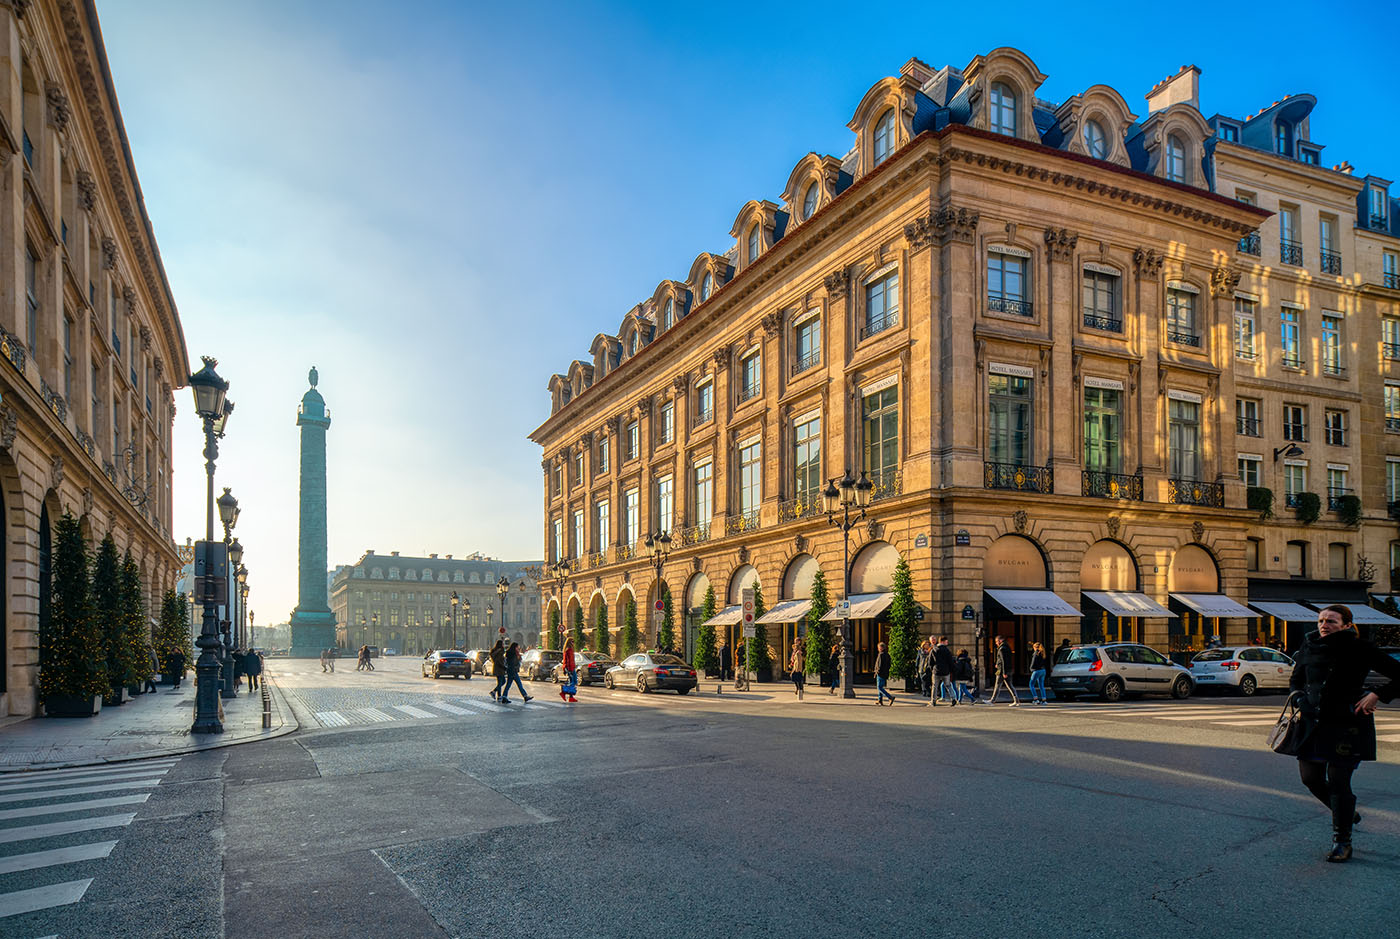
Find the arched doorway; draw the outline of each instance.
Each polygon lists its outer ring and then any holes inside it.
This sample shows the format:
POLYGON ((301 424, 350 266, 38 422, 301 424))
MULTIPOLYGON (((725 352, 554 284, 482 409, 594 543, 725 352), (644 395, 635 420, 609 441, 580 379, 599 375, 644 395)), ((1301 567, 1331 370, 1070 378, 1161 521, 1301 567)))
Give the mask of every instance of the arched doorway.
POLYGON ((702 571, 691 577, 686 587, 682 603, 683 611, 683 646, 685 659, 689 662, 695 662, 696 637, 700 625, 703 621, 703 612, 705 596, 710 587, 710 581, 702 571))
POLYGON ((986 600, 984 605, 986 628, 980 653, 983 662, 991 663, 995 638, 1003 637, 1011 648, 1014 677, 1019 682, 1027 679, 1030 645, 1038 641, 1050 649, 1054 643, 1053 618, 1057 616, 1081 617, 1081 613, 1051 590, 1048 567, 1038 545, 1026 536, 1007 534, 998 538, 990 545, 984 558, 983 583, 986 600))
POLYGON ((1217 563, 1209 551, 1197 544, 1184 544, 1174 553, 1168 573, 1169 607, 1178 617, 1168 625, 1168 655, 1179 664, 1188 665, 1195 654, 1203 649, 1211 637, 1218 636, 1222 642, 1227 641, 1225 617, 1236 615, 1258 617, 1254 612, 1237 604, 1220 594, 1220 577, 1217 563))
POLYGON ((850 638, 854 659, 854 680, 872 683, 877 643, 888 641, 888 626, 886 614, 892 598, 894 572, 901 556, 893 544, 883 541, 872 541, 861 549, 853 560, 850 571, 850 638))
POLYGON ((1171 612, 1139 591, 1139 572, 1136 560, 1126 546, 1117 541, 1105 539, 1092 544, 1083 557, 1080 573, 1081 606, 1080 643, 1143 642, 1143 618, 1150 616, 1169 616, 1171 612))
MULTIPOLYGON (((727 607, 736 607, 742 604, 742 594, 745 589, 758 587, 760 583, 758 572, 753 565, 744 563, 730 577, 727 607)), ((743 625, 741 616, 730 616, 718 630, 728 648, 737 652, 739 645, 743 644, 743 625)))
POLYGON ((774 665, 775 673, 788 674, 793 645, 798 637, 806 634, 814 581, 821 565, 810 554, 800 553, 790 560, 783 576, 778 602, 772 604, 761 620, 767 628, 769 637, 778 653, 774 665))

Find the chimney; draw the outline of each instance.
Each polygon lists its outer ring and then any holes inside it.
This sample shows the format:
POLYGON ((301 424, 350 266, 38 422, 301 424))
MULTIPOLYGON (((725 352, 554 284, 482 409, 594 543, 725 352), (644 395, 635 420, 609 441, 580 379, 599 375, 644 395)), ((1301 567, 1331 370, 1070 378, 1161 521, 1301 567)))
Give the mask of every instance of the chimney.
POLYGON ((453 555, 449 553, 449 554, 445 555, 447 560, 451 560, 453 559, 453 555))
POLYGON ((1146 96, 1149 113, 1159 111, 1178 103, 1184 102, 1199 109, 1199 78, 1202 72, 1196 65, 1184 65, 1177 73, 1162 80, 1150 90, 1146 96))
POLYGON ((391 551, 391 557, 398 557, 399 555, 399 551, 391 551))
POLYGON ((437 553, 433 553, 429 555, 430 559, 435 559, 439 558, 437 553))
POLYGON ((1341 163, 1333 166, 1333 169, 1338 172, 1348 175, 1352 175, 1354 171, 1354 166, 1348 161, 1344 161, 1341 163))
POLYGON ((366 556, 373 556, 374 554, 375 553, 373 549, 367 549, 365 553, 366 553, 366 556))

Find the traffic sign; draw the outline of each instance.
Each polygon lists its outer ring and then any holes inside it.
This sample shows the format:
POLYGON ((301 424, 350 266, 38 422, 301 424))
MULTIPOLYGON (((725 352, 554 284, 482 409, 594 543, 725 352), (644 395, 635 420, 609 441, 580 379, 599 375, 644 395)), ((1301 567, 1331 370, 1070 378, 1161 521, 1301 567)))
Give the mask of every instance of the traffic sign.
POLYGON ((743 621, 746 627, 746 635, 753 635, 753 633, 748 631, 748 626, 754 622, 755 600, 755 592, 753 588, 746 588, 741 591, 741 596, 743 615, 743 621))
POLYGON ((743 628, 743 636, 752 638, 756 636, 756 626, 751 622, 746 622, 743 628))
POLYGON ((837 605, 836 611, 841 618, 848 618, 850 614, 850 601, 842 599, 837 605))
POLYGON ((664 612, 664 603, 662 599, 658 598, 654 603, 654 612, 664 612))
POLYGON ((663 624, 664 618, 664 611, 658 610, 653 612, 653 623, 658 628, 663 624))

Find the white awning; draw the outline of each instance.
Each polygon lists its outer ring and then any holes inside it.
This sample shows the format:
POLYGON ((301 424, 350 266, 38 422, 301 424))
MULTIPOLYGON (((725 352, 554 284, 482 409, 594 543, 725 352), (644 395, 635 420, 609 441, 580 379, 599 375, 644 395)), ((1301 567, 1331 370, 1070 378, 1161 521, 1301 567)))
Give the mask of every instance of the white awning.
POLYGON ((1260 615, 1222 594, 1169 594, 1171 598, 1175 599, 1202 616, 1209 618, 1232 617, 1258 619, 1260 615))
POLYGON ((1015 615, 1038 616, 1082 616, 1081 612, 1065 601, 1052 591, 1046 590, 1006 589, 989 589, 984 592, 1015 615))
POLYGON ((1273 601, 1271 602, 1250 602, 1249 606, 1260 612, 1287 622, 1314 622, 1318 616, 1315 611, 1291 602, 1273 601))
POLYGON ((741 605, 735 605, 724 608, 713 617, 701 625, 720 626, 725 626, 738 624, 742 619, 742 609, 741 605))
POLYGON ((1114 615, 1129 617, 1163 616, 1175 618, 1177 615, 1144 594, 1136 592, 1106 591, 1084 591, 1085 596, 1114 615))
POLYGON ((782 624, 798 622, 807 616, 812 604, 811 599, 781 601, 764 615, 757 618, 756 622, 767 624, 769 623, 782 624))
MULTIPOLYGON (((893 592, 886 593, 851 595, 850 600, 849 620, 872 619, 884 612, 893 601, 893 592)), ((822 617, 822 621, 833 621, 838 622, 843 619, 838 608, 834 608, 822 617)))
MULTIPOLYGON (((1391 625, 1400 624, 1400 620, 1390 616, 1363 603, 1341 602, 1352 611, 1353 623, 1360 625, 1391 625)), ((1337 603, 1337 601, 1317 601, 1309 600, 1305 602, 1319 610, 1327 606, 1337 603)), ((1316 620, 1316 612, 1310 618, 1316 620)))

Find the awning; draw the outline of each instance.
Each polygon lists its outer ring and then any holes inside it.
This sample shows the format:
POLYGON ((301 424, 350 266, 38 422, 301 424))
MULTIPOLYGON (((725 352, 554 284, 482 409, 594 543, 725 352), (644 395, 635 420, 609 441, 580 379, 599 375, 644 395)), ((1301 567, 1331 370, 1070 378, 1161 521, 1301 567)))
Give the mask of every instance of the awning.
POLYGON ((734 605, 725 608, 701 625, 718 626, 726 626, 738 624, 742 621, 742 609, 741 605, 734 605))
POLYGON ((1208 618, 1231 617, 1258 619, 1259 614, 1222 594, 1169 594, 1171 598, 1180 602, 1197 613, 1208 618))
MULTIPOLYGON (((1390 616, 1363 603, 1354 603, 1342 601, 1342 605, 1346 606, 1352 611, 1353 623, 1360 625, 1393 625, 1400 624, 1400 620, 1390 616)), ((1339 601, 1318 601, 1308 600, 1304 602, 1320 610, 1329 605, 1335 604, 1339 601)), ((1315 620, 1317 614, 1313 613, 1310 619, 1315 620)))
POLYGON ((764 615, 757 618, 756 622, 767 624, 771 623, 782 624, 798 622, 806 617, 811 607, 811 599, 781 601, 764 615))
POLYGON ((1271 602, 1250 602, 1249 606, 1260 612, 1287 622, 1314 622, 1318 616, 1315 611, 1291 602, 1273 601, 1271 602))
MULTIPOLYGON (((848 618, 852 620, 869 619, 876 617, 885 611, 893 601, 893 592, 886 593, 855 595, 850 596, 850 612, 848 618)), ((834 608, 822 617, 822 621, 834 621, 838 622, 843 619, 838 608, 834 608)))
POLYGON ((1038 616, 1082 616, 1081 612, 1065 601, 1052 591, 1046 590, 1006 589, 989 589, 984 592, 1015 615, 1038 616))
POLYGON ((1104 592, 1084 591, 1084 595, 1109 612, 1117 616, 1133 617, 1156 616, 1176 617, 1177 615, 1144 594, 1135 592, 1105 591, 1104 592))

